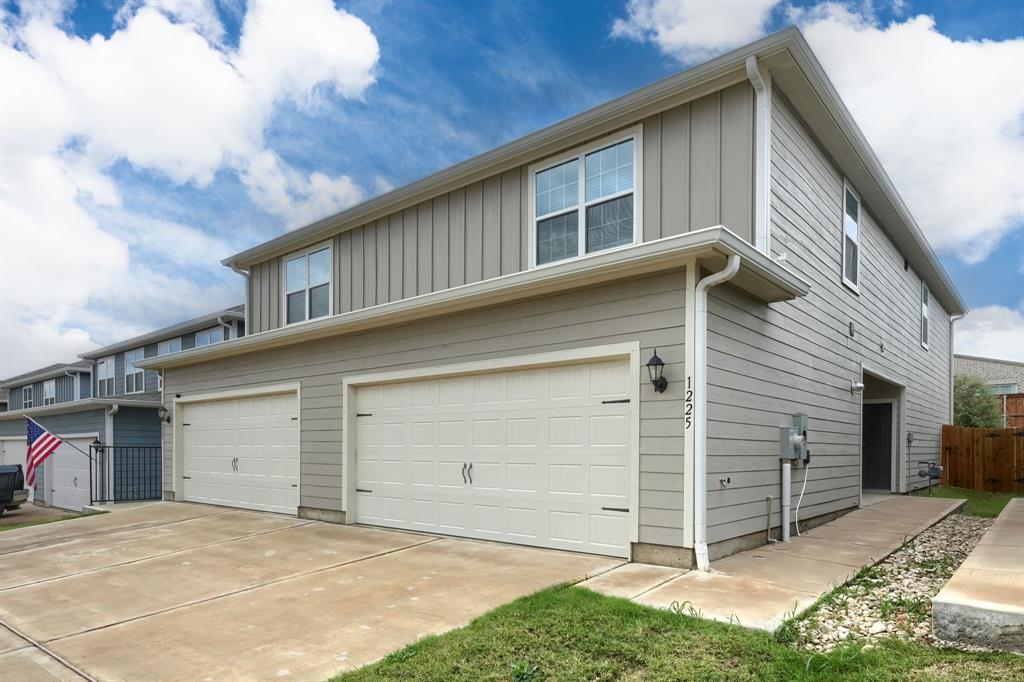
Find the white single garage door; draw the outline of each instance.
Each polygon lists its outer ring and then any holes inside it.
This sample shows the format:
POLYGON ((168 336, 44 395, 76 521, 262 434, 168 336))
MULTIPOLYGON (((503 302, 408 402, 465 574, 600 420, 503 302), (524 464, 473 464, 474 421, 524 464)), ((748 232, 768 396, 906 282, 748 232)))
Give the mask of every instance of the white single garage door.
POLYGON ((547 368, 541 368, 360 387, 356 391, 356 520, 360 523, 626 557, 629 553, 629 449, 631 424, 630 373, 627 359, 547 368))
POLYGON ((296 515, 299 502, 299 442, 298 401, 295 392, 183 404, 180 408, 182 428, 183 500, 296 515))
MULTIPOLYGON (((25 435, 13 438, 4 438, 0 439, 0 464, 5 465, 21 465, 24 474, 26 471, 26 460, 27 444, 25 435)), ((34 498, 34 489, 29 489, 28 498, 31 502, 34 498)))
POLYGON ((50 456, 44 463, 46 477, 50 486, 50 505, 78 512, 85 506, 90 505, 90 459, 85 453, 90 453, 90 447, 95 437, 67 438, 50 456), (80 449, 75 449, 72 444, 80 449))

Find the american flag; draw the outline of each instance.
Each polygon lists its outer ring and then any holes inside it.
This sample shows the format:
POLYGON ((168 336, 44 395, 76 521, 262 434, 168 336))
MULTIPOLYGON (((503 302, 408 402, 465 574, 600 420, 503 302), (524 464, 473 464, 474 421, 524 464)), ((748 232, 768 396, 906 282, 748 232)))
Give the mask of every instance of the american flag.
POLYGON ((37 467, 63 443, 62 439, 50 433, 32 419, 27 417, 27 462, 26 483, 29 488, 33 487, 35 483, 35 474, 37 467))

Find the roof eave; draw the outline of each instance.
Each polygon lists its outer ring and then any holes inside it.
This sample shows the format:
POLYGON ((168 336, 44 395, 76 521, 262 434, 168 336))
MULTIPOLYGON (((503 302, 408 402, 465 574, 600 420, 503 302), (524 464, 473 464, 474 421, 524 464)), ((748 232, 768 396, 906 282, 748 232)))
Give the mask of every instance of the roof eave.
POLYGON ((112 398, 87 398, 79 400, 45 406, 38 406, 25 409, 0 412, 0 421, 12 420, 18 418, 44 416, 101 409, 115 405, 123 407, 159 408, 162 402, 156 400, 135 400, 112 398))
POLYGON ((244 312, 224 310, 214 314, 210 314, 174 325, 160 329, 80 354, 78 357, 89 360, 94 360, 110 354, 133 349, 146 345, 173 338, 194 331, 198 331, 216 324, 220 318, 236 320, 245 320, 244 312))

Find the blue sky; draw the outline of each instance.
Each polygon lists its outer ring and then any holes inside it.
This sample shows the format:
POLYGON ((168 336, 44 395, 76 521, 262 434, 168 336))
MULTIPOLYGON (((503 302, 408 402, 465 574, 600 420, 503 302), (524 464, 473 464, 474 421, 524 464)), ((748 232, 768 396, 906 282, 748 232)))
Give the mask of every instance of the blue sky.
POLYGON ((242 299, 241 280, 217 262, 226 255, 618 96, 796 21, 802 28, 928 234, 969 306, 984 311, 964 325, 965 351, 1023 359, 1024 309, 1024 165, 1021 127, 1024 114, 1024 2, 736 2, 723 9, 703 3, 681 11, 662 0, 468 2, 356 0, 318 9, 323 14, 256 21, 243 0, 182 3, 171 0, 115 0, 25 5, 3 0, 4 47, 19 54, 1 62, 6 100, 38 90, 69 114, 52 118, 43 107, 6 112, 5 155, 34 169, 5 168, 8 177, 26 178, 5 197, 0 375, 12 374, 242 299), (25 220, 49 248, 64 249, 74 284, 43 292, 18 285, 18 248, 29 248, 12 232, 25 220), (891 127, 899 118, 885 87, 920 77, 932 59, 945 75, 943 100, 924 99, 908 114, 930 121, 906 137, 891 127), (293 36, 309 27, 328 23, 336 37, 297 46, 273 31, 282 23, 293 36), (948 199, 964 178, 937 169, 948 164, 967 169, 969 206, 948 199), (860 62, 863 49, 888 56, 885 82, 860 62), (977 84, 969 66, 978 62, 1003 64, 992 83, 977 84), (39 187, 56 175, 68 184, 61 204, 39 187), (971 101, 999 97, 985 121, 972 118, 971 101), (178 135, 196 145, 161 142, 178 135), (942 68, 943 59, 964 68, 942 68))

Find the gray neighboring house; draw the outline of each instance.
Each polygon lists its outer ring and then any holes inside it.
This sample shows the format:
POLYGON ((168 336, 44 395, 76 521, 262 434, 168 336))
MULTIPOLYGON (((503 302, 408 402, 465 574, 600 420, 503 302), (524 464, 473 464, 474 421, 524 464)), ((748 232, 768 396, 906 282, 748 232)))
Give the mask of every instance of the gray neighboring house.
POLYGON ((799 31, 789 29, 222 261, 247 279, 246 338, 142 361, 140 367, 162 369, 172 422, 164 431, 164 497, 325 519, 604 554, 688 567, 762 543, 798 518, 805 528, 858 507, 864 491, 906 492, 925 484, 921 463, 939 461, 941 425, 951 420, 952 320, 967 308, 799 31))
POLYGON ((235 306, 86 353, 75 363, 53 365, 1 381, 0 386, 9 393, 9 410, 0 413, 0 463, 26 464, 26 415, 65 441, 40 468, 32 497, 37 503, 79 511, 90 502, 90 475, 96 478, 104 498, 127 499, 129 482, 151 477, 154 490, 159 491, 160 471, 144 461, 148 452, 139 448, 161 447, 162 435, 158 410, 162 404, 162 382, 158 372, 134 367, 143 358, 222 342, 244 334, 244 306, 235 306), (90 471, 89 459, 85 454, 95 442, 112 447, 102 472, 90 471))
POLYGON ((0 412, 8 411, 8 403, 9 397, 7 389, 0 389, 0 412))

